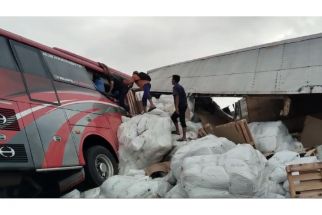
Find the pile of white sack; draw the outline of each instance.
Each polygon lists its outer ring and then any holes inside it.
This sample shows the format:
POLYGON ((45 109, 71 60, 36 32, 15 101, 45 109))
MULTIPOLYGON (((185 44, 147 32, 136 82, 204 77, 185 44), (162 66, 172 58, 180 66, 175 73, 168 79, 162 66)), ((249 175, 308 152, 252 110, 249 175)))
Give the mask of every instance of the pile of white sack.
POLYGON ((278 151, 288 150, 292 151, 299 152, 303 150, 303 145, 295 139, 289 134, 288 130, 284 124, 280 121, 276 121, 272 122, 253 122, 248 124, 250 130, 254 139, 255 144, 256 148, 263 153, 280 152, 278 151))
MULTIPOLYGON (((317 162, 317 157, 307 157, 301 158, 296 151, 300 151, 302 145, 294 140, 281 122, 251 123, 250 128, 255 140, 257 150, 248 144, 236 144, 224 138, 219 138, 213 135, 208 135, 202 138, 185 142, 176 142, 178 135, 171 135, 172 124, 168 114, 158 108, 149 113, 130 118, 124 118, 118 132, 120 147, 119 151, 120 159, 120 174, 109 178, 100 187, 81 193, 76 189, 62 197, 69 198, 282 198, 289 197, 288 181, 285 167, 291 164, 317 162), (153 179, 145 175, 144 168, 152 164, 160 162, 166 155, 171 157, 171 171, 166 177, 153 179), (275 156, 267 160, 262 153, 276 151, 275 156)), ((187 121, 188 133, 192 139, 196 138, 198 129, 203 125, 187 121)))
MULTIPOLYGON (((103 183, 100 187, 81 193, 76 189, 62 197, 69 198, 156 198, 165 197, 165 194, 173 187, 163 178, 159 178, 153 179, 145 175, 144 168, 161 161, 164 157, 173 147, 173 142, 171 135, 171 120, 168 113, 167 115, 163 110, 156 109, 151 112, 131 118, 122 117, 123 122, 118 130, 118 137, 120 146, 119 151, 119 175, 111 177, 103 183)), ((193 130, 197 128, 190 128, 193 130)))
POLYGON ((168 193, 165 197, 172 198, 225 198, 248 197, 254 197, 260 188, 258 182, 265 167, 266 159, 261 153, 248 144, 244 144, 236 145, 225 138, 218 138, 213 135, 209 135, 194 141, 177 150, 171 161, 171 173, 168 177, 168 182, 172 184, 177 184, 168 193))
POLYGON ((63 196, 63 198, 165 198, 166 194, 173 186, 168 183, 165 178, 161 178, 151 179, 150 177, 146 176, 144 170, 134 170, 125 175, 118 175, 111 177, 102 184, 101 186, 84 192, 80 192, 76 189, 69 193, 63 196))

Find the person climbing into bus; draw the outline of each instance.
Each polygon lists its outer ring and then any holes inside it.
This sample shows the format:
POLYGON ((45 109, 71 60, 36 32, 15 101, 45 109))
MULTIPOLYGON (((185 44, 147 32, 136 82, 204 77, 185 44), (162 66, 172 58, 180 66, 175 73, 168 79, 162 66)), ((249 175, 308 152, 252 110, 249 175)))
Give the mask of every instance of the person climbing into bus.
POLYGON ((112 77, 113 83, 113 88, 111 92, 112 96, 116 98, 117 98, 119 105, 124 108, 128 113, 129 111, 129 106, 125 103, 126 99, 126 96, 129 90, 133 85, 133 83, 127 84, 125 80, 121 77, 112 77))
POLYGON ((175 111, 172 115, 171 118, 174 124, 175 124, 176 130, 171 133, 174 134, 180 135, 180 132, 177 118, 179 117, 182 128, 183 135, 182 138, 181 138, 176 141, 185 141, 187 140, 186 135, 186 128, 185 115, 187 108, 187 100, 185 91, 183 87, 179 84, 180 80, 180 76, 178 75, 174 75, 172 76, 173 94, 175 107, 175 111))
POLYGON ((150 84, 151 79, 149 75, 145 73, 136 71, 134 71, 132 75, 132 79, 131 82, 134 82, 143 92, 142 100, 142 104, 144 112, 151 111, 156 108, 152 100, 152 96, 150 95, 151 83, 150 84), (150 107, 147 111, 147 101, 149 101, 150 105, 150 107))
POLYGON ((114 77, 110 72, 108 68, 105 64, 101 63, 99 63, 100 66, 103 70, 105 75, 104 76, 106 80, 105 88, 106 90, 107 95, 110 96, 115 99, 114 101, 116 102, 128 112, 129 112, 129 106, 125 104, 126 96, 129 90, 133 85, 133 83, 131 83, 127 84, 125 80, 121 77, 114 77))
POLYGON ((95 73, 93 75, 93 83, 95 84, 95 88, 100 92, 104 94, 105 94, 105 89, 104 80, 99 74, 95 73))

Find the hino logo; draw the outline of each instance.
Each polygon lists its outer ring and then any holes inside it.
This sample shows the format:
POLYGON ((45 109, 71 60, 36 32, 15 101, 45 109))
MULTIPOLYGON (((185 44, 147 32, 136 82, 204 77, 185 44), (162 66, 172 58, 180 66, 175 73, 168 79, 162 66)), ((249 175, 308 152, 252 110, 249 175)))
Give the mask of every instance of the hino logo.
POLYGON ((0 125, 3 124, 4 125, 7 121, 7 119, 4 115, 0 114, 0 125))
POLYGON ((15 156, 15 150, 13 148, 6 146, 2 146, 4 147, 0 147, 0 155, 3 157, 7 158, 11 158, 15 156))

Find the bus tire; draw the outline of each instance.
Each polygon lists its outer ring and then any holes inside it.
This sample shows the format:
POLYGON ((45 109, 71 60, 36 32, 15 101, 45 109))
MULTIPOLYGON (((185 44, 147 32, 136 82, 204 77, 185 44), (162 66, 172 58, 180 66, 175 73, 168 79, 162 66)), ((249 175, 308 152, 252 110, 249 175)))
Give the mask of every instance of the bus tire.
POLYGON ((110 151, 104 147, 99 145, 96 145, 91 147, 85 151, 85 159, 86 163, 85 168, 85 183, 87 188, 92 188, 100 186, 107 178, 117 174, 118 170, 118 166, 116 160, 110 151))

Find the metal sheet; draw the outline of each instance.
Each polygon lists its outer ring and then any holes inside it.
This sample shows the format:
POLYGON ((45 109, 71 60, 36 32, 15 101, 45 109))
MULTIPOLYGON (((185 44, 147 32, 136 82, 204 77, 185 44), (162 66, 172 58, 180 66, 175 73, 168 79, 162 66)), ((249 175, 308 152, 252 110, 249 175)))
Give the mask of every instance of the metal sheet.
POLYGON ((284 47, 283 45, 279 45, 277 46, 269 47, 260 49, 259 54, 257 68, 256 70, 259 71, 272 71, 281 69, 282 64, 283 60, 282 58, 283 56, 283 51, 284 47))
POLYGON ((307 78, 308 68, 296 68, 298 69, 293 69, 283 70, 279 71, 279 78, 278 85, 276 88, 276 92, 285 93, 295 93, 293 94, 302 93, 306 93, 308 92, 304 91, 300 89, 308 85, 307 78))
POLYGON ((185 88, 187 93, 210 94, 216 95, 220 94, 225 95, 264 94, 296 94, 321 93, 322 79, 322 34, 312 35, 258 46, 207 57, 188 61, 159 68, 148 71, 152 79, 152 91, 161 92, 172 92, 171 77, 174 73, 181 76, 181 83, 185 88))

